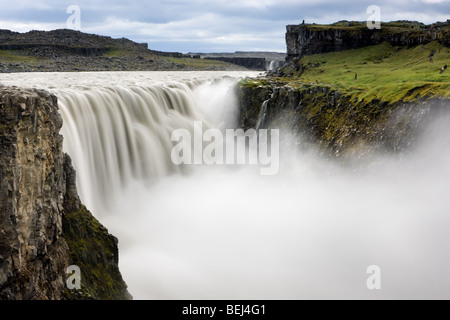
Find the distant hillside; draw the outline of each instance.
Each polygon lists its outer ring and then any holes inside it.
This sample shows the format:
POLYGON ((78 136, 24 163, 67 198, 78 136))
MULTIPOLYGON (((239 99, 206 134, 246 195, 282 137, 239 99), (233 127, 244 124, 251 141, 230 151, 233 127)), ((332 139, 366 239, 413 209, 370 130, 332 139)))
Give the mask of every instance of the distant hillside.
POLYGON ((249 51, 239 51, 232 53, 187 53, 191 56, 203 59, 207 59, 228 62, 254 70, 262 70, 271 71, 281 65, 286 59, 286 53, 273 52, 249 51))
POLYGON ((25 33, 14 32, 7 30, 0 30, 0 72, 60 71, 147 71, 170 70, 241 70, 245 68, 221 61, 194 59, 180 53, 174 53, 149 50, 147 44, 137 43, 124 38, 116 39, 109 37, 83 33, 78 31, 63 29, 51 31, 32 31, 25 33))

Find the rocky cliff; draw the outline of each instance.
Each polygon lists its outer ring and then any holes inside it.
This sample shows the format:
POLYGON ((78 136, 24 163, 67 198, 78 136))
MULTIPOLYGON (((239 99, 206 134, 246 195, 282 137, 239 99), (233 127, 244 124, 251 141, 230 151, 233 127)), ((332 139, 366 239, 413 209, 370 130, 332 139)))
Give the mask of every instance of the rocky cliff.
POLYGON ((308 85, 300 87, 282 86, 275 86, 269 83, 262 86, 253 86, 245 85, 240 88, 240 126, 246 129, 255 128, 258 122, 261 128, 276 128, 295 133, 299 140, 297 144, 312 146, 321 154, 330 157, 346 158, 355 154, 360 157, 369 152, 380 151, 394 153, 402 152, 408 150, 421 133, 422 128, 440 113, 447 111, 450 100, 441 98, 425 99, 412 102, 403 102, 391 103, 381 100, 355 101, 351 96, 325 86, 316 86, 308 85))
POLYGON ((368 29, 366 23, 356 22, 349 22, 345 21, 330 25, 303 24, 299 25, 287 25, 286 39, 288 60, 308 55, 353 49, 380 44, 385 41, 396 46, 414 46, 428 43, 435 40, 439 41, 446 46, 450 46, 450 19, 445 23, 436 23, 432 25, 425 25, 420 23, 404 21, 385 23, 381 24, 381 29, 368 29))
POLYGON ((70 158, 62 152, 62 136, 58 133, 63 123, 58 111, 56 96, 44 91, 0 87, 0 299, 126 299, 130 298, 118 269, 118 259, 117 240, 107 232, 80 203, 75 183, 75 172, 71 165, 70 158), (66 267, 77 264, 81 269, 81 291, 70 291, 66 286, 66 267))
POLYGON ((266 71, 266 59, 264 58, 242 57, 207 57, 209 58, 205 58, 205 59, 222 61, 237 65, 252 70, 262 71, 266 71))
POLYGON ((450 84, 446 66, 450 60, 450 21, 429 26, 414 22, 401 21, 382 24, 381 30, 369 30, 365 24, 359 23, 340 22, 332 25, 309 25, 287 26, 286 43, 290 61, 275 73, 265 77, 243 80, 240 87, 240 125, 244 128, 267 127, 285 129, 295 133, 302 144, 309 143, 328 156, 337 157, 382 149, 389 152, 397 152, 408 149, 417 137, 424 125, 434 114, 447 110, 450 103, 450 84))
POLYGON ((198 59, 205 59, 222 61, 227 62, 244 67, 251 70, 264 71, 272 71, 283 64, 287 56, 284 53, 256 51, 250 52, 241 51, 237 51, 233 53, 189 53, 187 54, 198 59))

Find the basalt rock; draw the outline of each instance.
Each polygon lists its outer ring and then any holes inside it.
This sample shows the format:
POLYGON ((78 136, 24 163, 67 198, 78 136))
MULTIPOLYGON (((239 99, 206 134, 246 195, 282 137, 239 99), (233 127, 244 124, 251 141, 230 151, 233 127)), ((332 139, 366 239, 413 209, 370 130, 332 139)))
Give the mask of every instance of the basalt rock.
POLYGON ((260 128, 272 128, 284 130, 289 134, 294 133, 298 140, 297 145, 313 146, 322 154, 332 157, 346 157, 356 153, 360 156, 377 151, 392 153, 399 153, 409 150, 419 137, 426 125, 443 114, 448 114, 448 108, 449 100, 440 98, 423 99, 413 102, 400 102, 392 104, 379 100, 355 100, 350 96, 322 85, 307 85, 295 88, 286 85, 280 86, 269 84, 258 86, 241 86, 239 91, 240 111, 240 126, 244 129, 256 128, 256 124, 260 123, 260 128), (264 112, 264 121, 259 121, 264 112))
POLYGON ((286 34, 287 54, 287 60, 290 60, 308 55, 353 49, 380 44, 385 41, 397 46, 405 46, 410 47, 425 44, 437 40, 446 46, 450 46, 450 20, 445 23, 437 23, 427 26, 423 24, 419 23, 405 21, 382 24, 380 29, 369 29, 366 23, 354 22, 341 22, 331 25, 302 24, 298 25, 288 25, 286 34))

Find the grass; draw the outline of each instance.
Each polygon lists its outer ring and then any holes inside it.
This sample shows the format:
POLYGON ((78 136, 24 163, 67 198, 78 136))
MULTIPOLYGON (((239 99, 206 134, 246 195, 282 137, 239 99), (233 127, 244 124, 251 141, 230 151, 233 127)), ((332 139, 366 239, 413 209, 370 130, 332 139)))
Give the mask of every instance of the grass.
POLYGON ((111 50, 105 54, 104 53, 104 57, 112 58, 117 57, 125 57, 131 54, 130 53, 129 51, 128 51, 116 49, 113 49, 111 50))
POLYGON ((177 64, 184 65, 188 67, 196 68, 205 69, 213 67, 224 67, 229 65, 231 64, 222 61, 203 59, 183 58, 167 57, 166 59, 171 62, 177 64))
POLYGON ((328 85, 333 88, 353 96, 359 100, 367 100, 380 99, 388 102, 409 101, 433 96, 450 97, 450 69, 441 74, 438 70, 446 64, 450 65, 450 48, 445 47, 436 42, 432 42, 427 45, 410 48, 394 47, 387 43, 359 49, 308 56, 301 59, 302 71, 293 74, 293 78, 289 80, 290 84, 299 86, 308 83, 313 84, 328 85), (430 62, 429 56, 432 51, 435 51, 434 63, 430 62))
MULTIPOLYGON (((206 59, 180 58, 159 56, 151 54, 145 52, 141 53, 137 53, 126 49, 111 47, 109 51, 101 56, 108 58, 124 58, 143 63, 158 65, 162 68, 178 70, 185 68, 187 70, 191 69, 200 70, 220 70, 235 66, 226 62, 206 59)), ((45 64, 51 62, 52 59, 36 57, 27 54, 28 50, 19 51, 9 50, 0 50, 0 64, 6 64, 30 66, 37 66, 41 64, 45 64)), ((80 66, 74 65, 75 69, 80 69, 80 66)))
MULTIPOLYGON (((179 65, 191 68, 200 69, 210 69, 216 67, 220 67, 222 68, 229 65, 225 62, 205 59, 181 58, 171 57, 163 57, 151 56, 152 59, 158 59, 165 60, 165 62, 173 63, 179 65)), ((104 57, 112 58, 127 57, 134 53, 124 50, 117 49, 113 49, 104 55, 104 57)))
POLYGON ((36 57, 24 55, 19 53, 19 52, 11 50, 0 50, 0 62, 3 63, 34 63, 38 60, 36 57))
POLYGON ((269 79, 259 78, 246 78, 240 81, 241 86, 251 88, 259 87, 263 87, 269 85, 271 85, 271 81, 267 80, 269 79))
POLYGON ((356 25, 344 26, 339 24, 333 25, 329 25, 311 24, 313 25, 308 25, 308 29, 316 31, 323 31, 337 29, 342 30, 340 29, 351 30, 358 30, 362 29, 367 26, 361 24, 356 25))
MULTIPOLYGON (((366 29, 367 27, 367 22, 355 21, 341 21, 336 23, 323 25, 321 24, 307 24, 306 27, 311 30, 317 30, 321 31, 330 30, 348 30, 346 31, 366 29)), ((421 28, 426 28, 426 26, 420 23, 415 22, 401 21, 396 21, 392 22, 381 22, 382 32, 392 33, 395 32, 409 32, 412 30, 418 30, 421 28)))

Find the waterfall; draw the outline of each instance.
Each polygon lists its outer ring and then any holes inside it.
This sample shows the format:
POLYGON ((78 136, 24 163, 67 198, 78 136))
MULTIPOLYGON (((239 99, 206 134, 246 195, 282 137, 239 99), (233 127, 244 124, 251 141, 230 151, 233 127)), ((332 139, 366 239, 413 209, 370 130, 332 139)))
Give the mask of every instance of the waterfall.
POLYGON ((59 103, 64 121, 63 134, 65 141, 65 149, 71 154, 79 172, 80 189, 81 197, 89 203, 94 203, 92 197, 100 197, 104 199, 119 192, 132 179, 146 180, 166 175, 178 170, 170 160, 170 153, 173 145, 170 139, 171 132, 178 128, 186 128, 192 131, 192 120, 206 121, 197 109, 192 92, 187 85, 179 83, 168 86, 155 85, 147 88, 141 87, 125 87, 101 88, 84 92, 68 93, 60 97, 59 103))
MULTIPOLYGON (((234 86, 241 73, 230 78, 218 73, 94 73, 3 74, 1 83, 48 89, 57 95, 63 120, 64 149, 73 159, 82 200, 120 242, 120 268, 131 294, 138 299, 221 299, 265 300, 270 299, 415 299, 448 297, 450 259, 448 185, 450 178, 450 115, 433 124, 414 150, 400 158, 379 154, 368 157, 356 167, 352 161, 344 166, 320 157, 317 152, 304 150, 289 144, 281 147, 280 170, 277 176, 263 176, 252 166, 194 166, 190 169, 174 166, 169 156, 174 143, 169 139, 173 129, 183 128, 192 132, 195 121, 202 121, 204 127, 226 129, 235 126, 238 111, 234 86), (373 265, 381 267, 382 291, 370 291, 367 285, 373 265)), ((264 128, 269 101, 265 101, 259 113, 258 128, 264 128)))
POLYGON ((220 78, 214 82, 196 79, 181 82, 177 81, 147 85, 111 86, 77 89, 63 89, 58 91, 60 109, 64 122, 62 133, 64 137, 64 148, 71 156, 76 167, 80 196, 89 207, 100 212, 114 204, 113 200, 126 187, 134 181, 153 183, 155 179, 180 171, 180 167, 173 164, 170 155, 174 144, 171 140, 171 133, 177 129, 186 129, 190 132, 194 132, 194 121, 201 121, 205 130, 213 123, 220 128, 232 128, 235 124, 236 111, 235 102, 230 95, 237 80, 232 78, 220 78), (212 87, 216 87, 215 93, 211 94, 212 87), (227 108, 228 116, 222 115, 227 108), (226 108, 224 104, 232 107, 226 108))
POLYGON ((204 130, 212 126, 222 130, 235 128, 237 120, 237 102, 233 90, 239 78, 250 76, 257 76, 258 72, 191 72, 187 73, 165 72, 99 72, 95 73, 49 73, 19 74, 9 75, 13 84, 19 82, 27 86, 50 90, 57 95, 63 122, 62 134, 64 138, 64 150, 72 157, 74 166, 77 171, 77 183, 81 200, 96 213, 107 211, 114 206, 114 200, 131 184, 137 181, 148 185, 160 178, 181 171, 182 167, 174 165, 171 159, 171 152, 174 146, 171 137, 174 130, 185 129, 193 133, 195 121, 201 121, 204 130))
POLYGON ((267 107, 270 100, 269 98, 268 100, 264 101, 259 112, 257 121, 256 130, 258 130, 264 127, 267 114, 267 107))
POLYGON ((274 72, 280 67, 284 64, 284 61, 276 60, 267 60, 266 63, 266 71, 270 72, 274 72))

